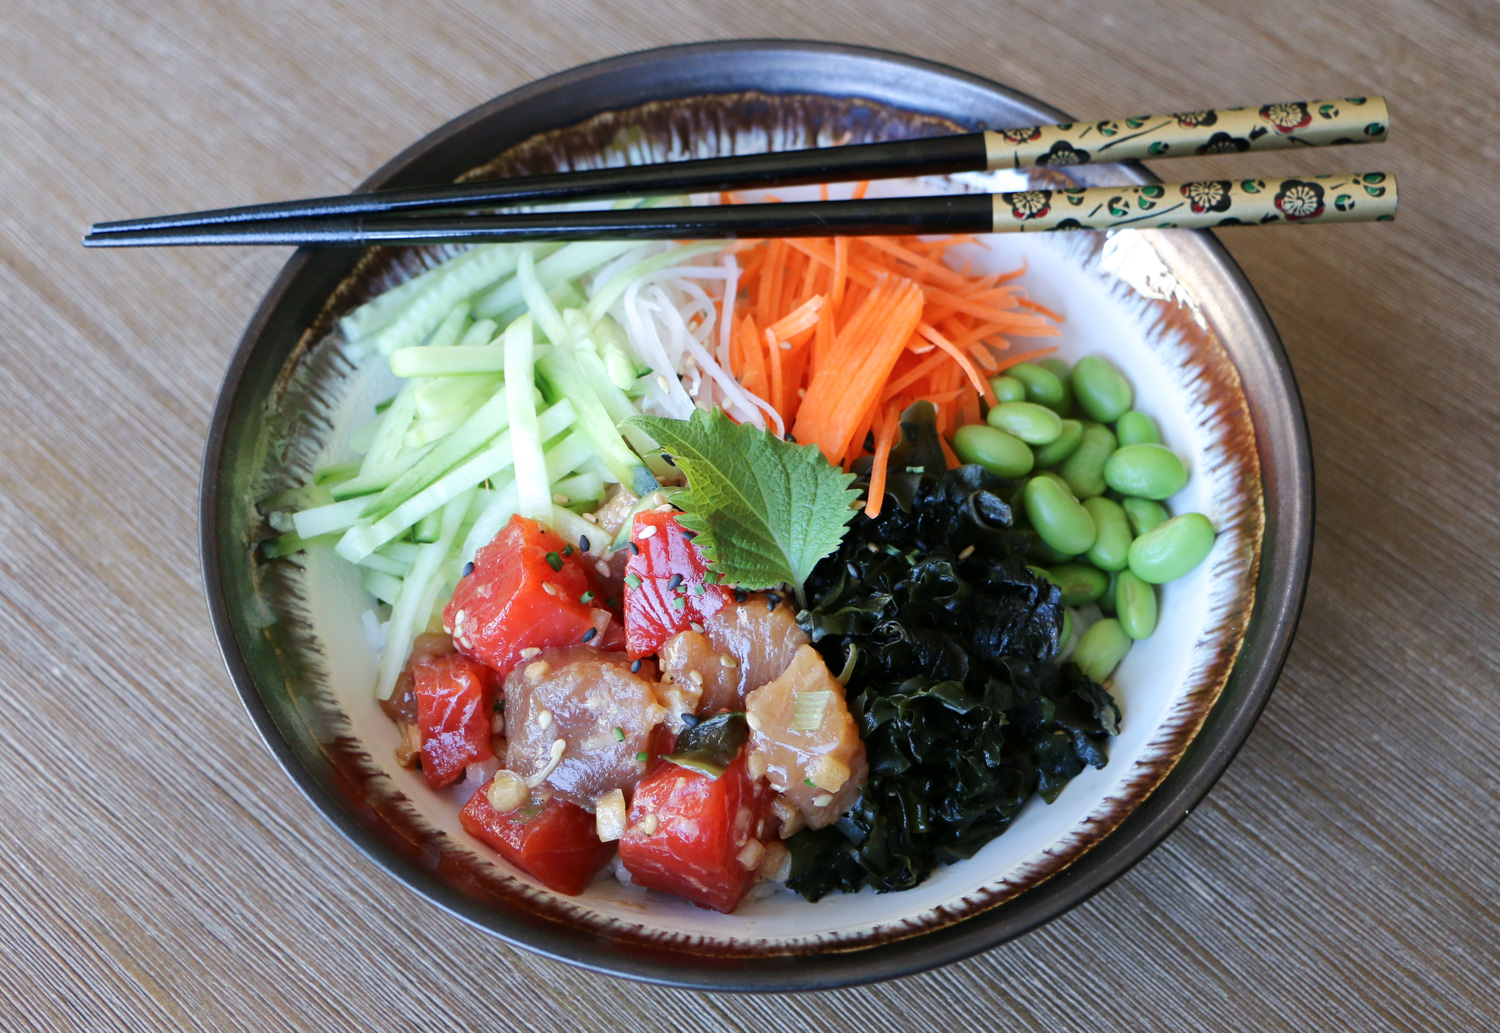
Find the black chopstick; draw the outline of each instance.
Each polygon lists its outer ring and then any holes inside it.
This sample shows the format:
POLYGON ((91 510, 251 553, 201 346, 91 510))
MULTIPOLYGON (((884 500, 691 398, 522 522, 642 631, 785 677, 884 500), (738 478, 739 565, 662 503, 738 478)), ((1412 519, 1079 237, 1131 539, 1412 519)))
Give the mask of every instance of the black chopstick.
MULTIPOLYGON (((1039 167, 1379 141, 1386 137, 1387 112, 1381 97, 1290 103, 979 132, 896 141, 589 170, 484 182, 418 187, 100 223, 91 227, 90 238, 142 231, 315 219, 347 220, 355 217, 469 210, 597 198, 639 197, 933 175, 1015 168, 1039 167)), ((346 235, 354 224, 342 222, 346 235)))
POLYGON ((1081 229, 1192 228, 1244 225, 1386 221, 1394 217, 1397 201, 1395 176, 1377 173, 1085 188, 1033 189, 993 194, 978 193, 833 201, 654 207, 623 210, 557 211, 433 218, 318 218, 147 229, 85 237, 89 247, 231 244, 321 246, 418 245, 605 239, 655 240, 1017 232, 1081 229))

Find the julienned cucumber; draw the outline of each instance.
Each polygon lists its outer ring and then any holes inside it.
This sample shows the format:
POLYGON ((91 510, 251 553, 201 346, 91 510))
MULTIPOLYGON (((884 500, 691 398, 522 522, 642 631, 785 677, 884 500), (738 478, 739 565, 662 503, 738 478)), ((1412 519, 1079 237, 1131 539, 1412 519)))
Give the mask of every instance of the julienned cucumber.
POLYGON ((391 607, 377 693, 388 695, 415 636, 425 629, 469 560, 516 512, 533 516, 575 539, 585 536, 600 553, 611 544, 578 514, 598 504, 612 480, 659 505, 658 478, 674 475, 644 433, 621 425, 640 410, 641 384, 658 374, 610 311, 636 286, 659 283, 671 268, 721 245, 668 246, 627 242, 583 242, 568 244, 484 245, 460 253, 346 315, 339 325, 355 356, 381 355, 404 385, 376 408, 376 417, 348 439, 345 455, 319 469, 308 487, 279 493, 260 504, 280 536, 261 544, 260 556, 274 559, 322 542, 361 568, 362 583, 374 599, 391 607))

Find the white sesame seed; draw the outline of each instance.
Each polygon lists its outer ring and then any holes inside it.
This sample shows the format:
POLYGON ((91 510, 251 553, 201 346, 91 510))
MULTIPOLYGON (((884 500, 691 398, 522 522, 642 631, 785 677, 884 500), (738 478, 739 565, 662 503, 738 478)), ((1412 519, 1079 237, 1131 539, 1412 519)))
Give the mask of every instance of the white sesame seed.
POLYGON ((672 513, 677 511, 677 507, 668 503, 655 507, 655 512, 672 513))
POLYGON ((969 545, 962 550, 958 555, 958 559, 965 560, 971 556, 975 551, 975 545, 969 545))
POLYGON ((705 629, 701 623, 694 621, 690 622, 690 629, 696 633, 703 634, 705 629))
POLYGON ((644 835, 649 836, 654 834, 657 830, 659 826, 659 820, 657 814, 648 814, 637 825, 638 830, 644 835))
POLYGON ((609 565, 604 560, 598 560, 595 565, 596 570, 601 576, 606 577, 610 576, 611 572, 609 565))
POLYGON ((537 647, 526 647, 521 650, 519 654, 521 659, 530 659, 538 655, 542 650, 537 647))
POLYGON ((596 515, 592 513, 586 513, 582 515, 584 520, 593 524, 598 524, 598 519, 596 515))
POLYGON ((555 493, 552 498, 554 503, 558 505, 566 506, 570 501, 567 495, 559 493, 555 493))
POLYGON ((539 728, 544 731, 552 726, 554 719, 552 714, 549 710, 543 709, 537 716, 536 723, 539 728))
POLYGON ((701 687, 704 681, 703 676, 698 671, 694 670, 689 672, 689 680, 697 687, 701 687))
POLYGON ((828 793, 823 793, 813 798, 812 802, 814 806, 821 807, 827 806, 833 802, 833 796, 828 793))
POLYGON ((456 632, 461 630, 466 614, 466 610, 460 609, 455 615, 452 630, 456 632))
POLYGON ((649 524, 638 533, 637 537, 642 540, 650 538, 656 534, 658 528, 653 524, 649 524))
POLYGON ((546 661, 538 660, 531 663, 525 668, 524 677, 528 680, 534 681, 543 677, 547 674, 550 668, 546 661))
POLYGON ((739 667, 738 661, 732 656, 725 654, 721 654, 719 659, 722 666, 729 669, 735 669, 739 667))
POLYGON ((753 730, 759 730, 762 726, 760 719, 754 712, 746 712, 746 719, 747 725, 753 730))
POLYGON ((559 591, 553 583, 544 581, 542 586, 545 592, 550 595, 555 596, 559 595, 559 591))
POLYGON ((880 550, 879 546, 873 542, 867 542, 867 549, 872 553, 878 553, 880 550))
POLYGON ((664 374, 658 374, 656 381, 657 385, 662 392, 666 393, 670 391, 670 382, 664 374))

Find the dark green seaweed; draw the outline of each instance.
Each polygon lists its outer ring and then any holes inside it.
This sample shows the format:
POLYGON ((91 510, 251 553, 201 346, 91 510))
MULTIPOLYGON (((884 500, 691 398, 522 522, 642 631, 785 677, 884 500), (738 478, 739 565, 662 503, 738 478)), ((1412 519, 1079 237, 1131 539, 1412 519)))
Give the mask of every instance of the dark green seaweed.
POLYGON ((820 563, 807 583, 809 607, 797 616, 832 671, 847 671, 848 701, 867 749, 871 774, 855 807, 832 827, 801 831, 787 840, 793 858, 789 886, 812 901, 833 890, 854 891, 867 884, 882 892, 915 887, 939 864, 965 859, 1004 830, 1034 793, 1050 803, 1083 767, 1105 765, 1107 738, 1118 730, 1119 710, 1107 692, 1071 664, 1055 664, 1064 609, 1057 588, 1027 569, 1028 537, 1013 528, 1009 499, 1017 486, 973 465, 946 471, 931 406, 920 402, 902 415, 900 438, 890 457, 886 504, 878 519, 857 515, 839 551, 820 563))

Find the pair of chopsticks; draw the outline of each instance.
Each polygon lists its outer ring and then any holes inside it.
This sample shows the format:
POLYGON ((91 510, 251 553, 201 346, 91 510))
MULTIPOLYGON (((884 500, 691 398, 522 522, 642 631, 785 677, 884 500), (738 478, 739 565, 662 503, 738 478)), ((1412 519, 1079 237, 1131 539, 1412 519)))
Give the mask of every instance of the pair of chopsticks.
POLYGON ((618 199, 908 177, 1379 142, 1387 138, 1388 114, 1383 97, 1357 97, 987 131, 919 139, 612 168, 464 184, 391 190, 95 224, 83 240, 90 247, 230 244, 322 246, 415 245, 566 239, 689 239, 995 232, 1389 221, 1398 207, 1395 177, 1385 173, 1221 180, 1120 187, 1068 188, 829 201, 493 213, 482 209, 597 199, 618 199))

